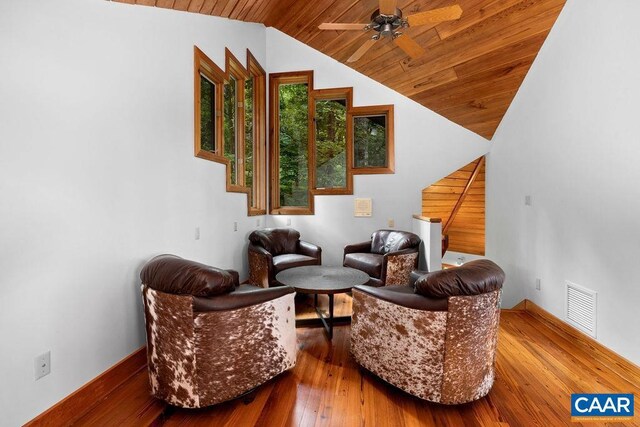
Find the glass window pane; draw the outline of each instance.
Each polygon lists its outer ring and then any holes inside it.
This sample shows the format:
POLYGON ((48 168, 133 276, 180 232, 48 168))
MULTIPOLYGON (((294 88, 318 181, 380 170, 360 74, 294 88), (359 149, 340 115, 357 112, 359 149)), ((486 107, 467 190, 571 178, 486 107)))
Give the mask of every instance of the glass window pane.
POLYGON ((347 182, 346 137, 346 126, 347 104, 345 98, 335 100, 318 100, 315 105, 316 119, 315 123, 316 159, 316 188, 346 188, 347 182))
POLYGON ((249 201, 250 206, 253 206, 253 184, 254 162, 253 150, 254 146, 254 108, 253 79, 251 78, 245 81, 245 91, 244 108, 245 115, 244 119, 245 129, 244 149, 245 165, 245 186, 251 188, 252 190, 249 194, 249 201))
POLYGON ((386 121, 386 115, 380 115, 378 116, 366 116, 354 118, 354 163, 355 167, 387 167, 387 161, 386 121))
POLYGON ((231 175, 231 183, 234 184, 237 182, 236 171, 236 116, 237 102, 236 97, 237 87, 236 89, 237 82, 232 76, 227 84, 224 85, 224 156, 230 161, 231 175))
POLYGON ((215 152, 215 84, 210 81, 201 75, 200 78, 200 141, 201 149, 210 152, 215 152))
POLYGON ((280 206, 300 206, 305 207, 309 206, 308 181, 308 88, 306 82, 298 84, 284 84, 279 86, 279 120, 280 124, 279 137, 280 168, 279 173, 280 183, 280 206))

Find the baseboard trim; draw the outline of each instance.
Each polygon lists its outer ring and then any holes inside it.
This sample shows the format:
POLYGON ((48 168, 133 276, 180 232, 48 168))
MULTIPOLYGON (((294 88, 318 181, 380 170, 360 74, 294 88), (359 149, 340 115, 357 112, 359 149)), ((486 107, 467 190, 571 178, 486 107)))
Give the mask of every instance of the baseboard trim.
POLYGON ((544 322, 551 328, 570 337, 578 343, 600 353, 608 359, 610 363, 616 366, 618 374, 626 380, 636 384, 640 383, 640 367, 602 344, 596 340, 542 308, 528 299, 524 299, 509 311, 524 311, 540 319, 544 322))
POLYGON ((73 424, 110 393, 147 365, 146 347, 142 347, 119 362, 47 410, 24 425, 29 427, 40 426, 56 426, 73 424))

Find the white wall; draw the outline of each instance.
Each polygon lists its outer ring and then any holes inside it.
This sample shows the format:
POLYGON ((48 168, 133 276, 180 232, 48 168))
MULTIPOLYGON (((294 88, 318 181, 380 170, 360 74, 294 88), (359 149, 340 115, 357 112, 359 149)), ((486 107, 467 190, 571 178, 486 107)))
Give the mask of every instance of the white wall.
POLYGON ((377 229, 386 228, 388 219, 393 218, 397 229, 412 231, 411 215, 421 213, 421 190, 487 152, 490 145, 485 139, 455 124, 394 91, 272 28, 267 28, 267 63, 269 72, 275 72, 310 69, 314 71, 314 88, 353 87, 354 106, 385 104, 394 104, 395 126, 395 175, 355 175, 354 180, 354 196, 315 196, 315 216, 269 216, 269 223, 274 226, 284 226, 289 218, 292 226, 300 231, 303 239, 319 244, 323 249, 323 263, 329 265, 341 265, 344 245, 369 239, 371 233, 377 229), (371 197, 373 201, 373 216, 369 218, 353 218, 354 197, 371 197))
POLYGON ((568 0, 565 7, 526 78, 494 138, 494 145, 488 160, 487 191, 487 256, 497 261, 508 273, 504 305, 512 305, 527 297, 560 318, 565 318, 564 281, 568 280, 598 292, 598 341, 638 364, 640 360, 640 335, 637 331, 640 290, 637 265, 640 254, 640 188, 637 184, 640 180, 640 85, 638 81, 640 66, 640 27, 636 24, 640 13, 640 3, 632 0, 568 0), (524 206, 524 195, 532 195, 532 207, 524 206), (535 291, 535 278, 541 278, 541 291, 535 291))
POLYGON ((0 425, 14 426, 27 421, 143 345, 144 335, 138 273, 144 261, 158 253, 173 253, 222 267, 246 271, 245 240, 258 218, 246 216, 246 195, 225 193, 224 167, 193 156, 193 44, 197 45, 222 66, 226 45, 243 61, 247 47, 265 65, 265 28, 260 25, 239 23, 207 16, 93 0, 40 1, 4 0, 0 5, 0 425), (51 349, 52 374, 34 382, 34 356, 51 349), (195 226, 201 226, 201 240, 194 240, 195 226), (233 221, 239 221, 239 232, 233 232, 233 221))

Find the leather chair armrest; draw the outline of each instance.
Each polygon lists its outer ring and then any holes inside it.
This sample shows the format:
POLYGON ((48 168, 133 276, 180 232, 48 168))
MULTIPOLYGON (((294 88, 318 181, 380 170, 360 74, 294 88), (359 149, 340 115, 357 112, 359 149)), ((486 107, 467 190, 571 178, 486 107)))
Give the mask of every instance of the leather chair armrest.
POLYGON ((236 271, 232 269, 227 269, 226 271, 232 275, 235 288, 236 288, 240 285, 239 280, 239 273, 236 271))
POLYGON ((424 270, 416 270, 418 269, 411 271, 410 278, 410 286, 414 286, 416 281, 423 276, 429 273, 428 271, 424 270))
POLYGON ((272 254, 265 249, 265 248, 251 244, 249 244, 248 247, 248 251, 254 252, 267 258, 272 265, 272 258, 273 258, 272 254))
POLYGON ((408 248, 402 250, 391 252, 384 254, 384 258, 386 261, 390 257, 404 255, 418 252, 418 248, 408 248))
POLYGON ((209 298, 205 297, 193 297, 193 311, 198 312, 221 311, 232 310, 255 305, 274 300, 288 294, 296 292, 293 288, 288 286, 283 286, 268 288, 263 288, 252 285, 241 285, 231 293, 209 298))
POLYGON ((344 248, 344 255, 352 253, 370 253, 371 251, 371 241, 368 241, 364 242, 346 245, 344 248))
POLYGON ((299 239, 298 250, 299 254, 318 259, 318 264, 321 264, 321 257, 322 249, 318 246, 308 242, 299 239))
POLYGON ((436 298, 423 296, 414 292, 413 287, 407 286, 373 287, 362 285, 353 287, 353 293, 362 292, 381 300, 412 309, 427 311, 448 311, 448 298, 436 298))

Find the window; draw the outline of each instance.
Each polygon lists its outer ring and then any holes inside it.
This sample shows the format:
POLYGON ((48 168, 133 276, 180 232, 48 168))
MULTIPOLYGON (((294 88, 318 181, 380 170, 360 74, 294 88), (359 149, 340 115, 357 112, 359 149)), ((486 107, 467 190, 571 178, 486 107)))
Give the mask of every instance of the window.
POLYGON ((224 114, 223 118, 224 130, 224 156, 229 160, 230 168, 230 182, 237 185, 237 176, 236 172, 237 160, 237 131, 236 120, 238 104, 237 95, 237 81, 231 76, 228 81, 224 86, 224 114))
MULTIPOLYGON (((270 214, 314 214, 314 195, 353 195, 353 175, 394 173, 393 118, 393 105, 362 107, 352 107, 353 88, 313 89, 313 71, 270 74, 270 154, 270 214)), ((245 132, 250 132, 249 126, 245 132)))
POLYGON ((222 117, 219 110, 222 98, 222 87, 225 77, 224 72, 218 67, 201 51, 195 46, 194 51, 195 73, 194 95, 195 105, 195 156, 215 161, 221 161, 221 150, 218 144, 222 128, 222 117))
POLYGON ((313 171, 310 166, 310 135, 312 131, 309 116, 310 89, 312 78, 311 72, 273 74, 270 76, 271 100, 271 144, 272 148, 271 165, 272 174, 275 174, 271 191, 271 205, 272 213, 282 213, 313 214, 313 200, 311 196, 310 184, 313 180, 313 171))
POLYGON ((347 131, 347 114, 351 107, 352 89, 333 89, 317 90, 313 92, 314 108, 314 149, 315 171, 314 194, 352 194, 351 165, 351 136, 347 131))
POLYGON ((393 105, 385 106, 361 107, 353 108, 350 114, 350 125, 353 138, 353 173, 360 174, 373 174, 394 173, 393 119, 393 105))
POLYGON ((195 156, 225 164, 227 173, 226 184, 227 191, 247 193, 249 215, 262 215, 266 213, 266 143, 265 138, 266 104, 265 72, 248 50, 246 70, 227 48, 226 53, 226 73, 218 67, 201 51, 195 46, 195 78, 194 82, 195 116, 195 156))
POLYGON ((244 138, 245 186, 249 188, 249 214, 254 215, 266 214, 266 73, 251 53, 247 50, 247 67, 249 76, 245 82, 244 107, 245 120, 244 125, 244 138))

